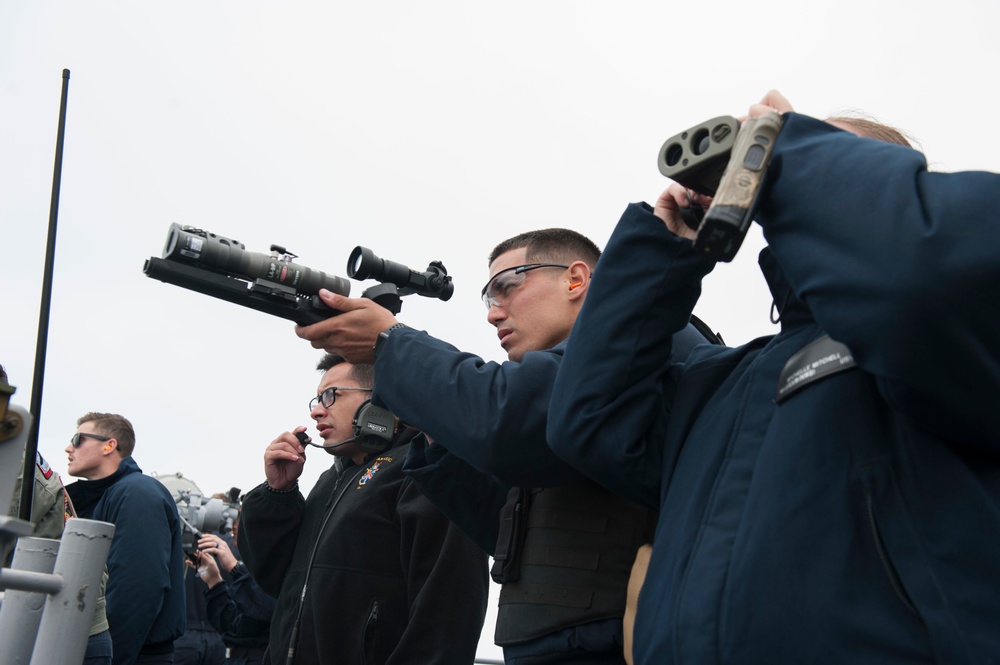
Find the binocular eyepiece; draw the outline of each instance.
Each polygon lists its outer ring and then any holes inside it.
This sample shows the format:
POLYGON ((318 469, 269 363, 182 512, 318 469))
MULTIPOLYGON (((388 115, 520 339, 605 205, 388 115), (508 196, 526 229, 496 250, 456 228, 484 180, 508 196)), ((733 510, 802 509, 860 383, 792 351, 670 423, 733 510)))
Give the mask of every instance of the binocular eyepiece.
POLYGON ((349 277, 359 280, 374 279, 384 283, 390 283, 399 287, 401 296, 414 293, 428 297, 434 297, 444 301, 449 300, 453 294, 453 283, 441 262, 436 261, 429 264, 427 271, 419 272, 412 270, 406 266, 392 261, 379 258, 372 250, 358 245, 350 255, 347 267, 349 277))
POLYGON ((683 221, 697 233, 693 248, 707 257, 720 261, 730 261, 738 251, 759 205, 758 196, 765 178, 772 151, 781 129, 782 119, 777 113, 772 112, 746 119, 742 124, 731 116, 721 116, 702 123, 668 139, 661 148, 658 157, 659 172, 689 189, 714 198, 706 212, 691 206, 679 210, 683 221))
POLYGON ((662 145, 657 161, 661 174, 678 182, 688 188, 705 195, 714 196, 727 166, 733 146, 739 130, 739 122, 732 116, 720 116, 704 122, 670 138, 662 145))

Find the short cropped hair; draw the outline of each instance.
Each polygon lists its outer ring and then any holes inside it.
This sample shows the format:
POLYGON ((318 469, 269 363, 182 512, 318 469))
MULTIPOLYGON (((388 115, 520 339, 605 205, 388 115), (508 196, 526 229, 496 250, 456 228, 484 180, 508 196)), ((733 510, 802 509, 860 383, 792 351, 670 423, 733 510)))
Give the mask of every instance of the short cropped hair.
POLYGON ((124 417, 117 414, 90 412, 76 420, 78 426, 90 422, 94 423, 94 432, 117 439, 118 449, 123 458, 132 455, 135 445, 135 434, 132 424, 124 417))
POLYGON ((515 249, 526 248, 526 259, 533 262, 561 262, 569 264, 575 261, 582 261, 594 270, 602 251, 589 239, 581 234, 571 230, 560 228, 550 228, 523 233, 503 241, 494 248, 489 256, 488 262, 492 264, 500 255, 515 249))
MULTIPOLYGON (((374 386, 374 366, 371 364, 353 364, 348 376, 358 382, 360 388, 370 389, 374 386)), ((318 363, 316 369, 322 372, 326 372, 333 367, 347 362, 345 358, 336 353, 326 353, 318 363)))

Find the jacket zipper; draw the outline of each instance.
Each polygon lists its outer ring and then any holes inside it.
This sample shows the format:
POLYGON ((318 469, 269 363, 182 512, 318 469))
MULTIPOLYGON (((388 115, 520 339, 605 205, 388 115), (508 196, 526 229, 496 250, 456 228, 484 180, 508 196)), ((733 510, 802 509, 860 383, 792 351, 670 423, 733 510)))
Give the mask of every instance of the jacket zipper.
POLYGON ((373 603, 364 627, 362 635, 362 650, 365 663, 368 662, 370 653, 374 656, 376 644, 376 637, 375 630, 377 625, 380 606, 379 600, 375 599, 373 603))
POLYGON ((902 585, 899 575, 888 556, 876 521, 871 494, 866 489, 866 500, 869 519, 877 551, 883 566, 888 576, 890 584, 897 596, 910 611, 919 617, 918 612, 902 585))

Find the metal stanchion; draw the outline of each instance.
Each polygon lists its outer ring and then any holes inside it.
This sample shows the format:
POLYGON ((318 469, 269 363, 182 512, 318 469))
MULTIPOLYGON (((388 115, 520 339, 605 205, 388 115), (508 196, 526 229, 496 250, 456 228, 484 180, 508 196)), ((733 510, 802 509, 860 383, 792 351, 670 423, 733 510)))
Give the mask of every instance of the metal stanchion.
POLYGON ((93 617, 105 565, 115 528, 113 524, 91 520, 72 518, 66 522, 53 574, 64 579, 62 590, 47 597, 31 660, 31 665, 76 665, 82 662, 93 617))
POLYGON ((10 570, 3 570, 3 581, 12 585, 6 592, 0 610, 0 663, 29 663, 47 594, 42 590, 29 591, 14 587, 36 586, 31 582, 51 578, 59 548, 59 540, 29 537, 23 537, 18 540, 10 570), (27 572, 34 575, 20 575, 27 572))

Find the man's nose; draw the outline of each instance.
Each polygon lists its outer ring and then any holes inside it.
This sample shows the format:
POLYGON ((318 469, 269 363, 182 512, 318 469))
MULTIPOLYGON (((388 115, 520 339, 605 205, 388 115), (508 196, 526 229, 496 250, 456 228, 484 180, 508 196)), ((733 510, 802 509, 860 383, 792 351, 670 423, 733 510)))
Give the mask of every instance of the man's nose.
POLYGON ((499 304, 492 304, 489 308, 487 318, 488 322, 496 327, 501 322, 507 318, 507 313, 504 307, 499 304))

